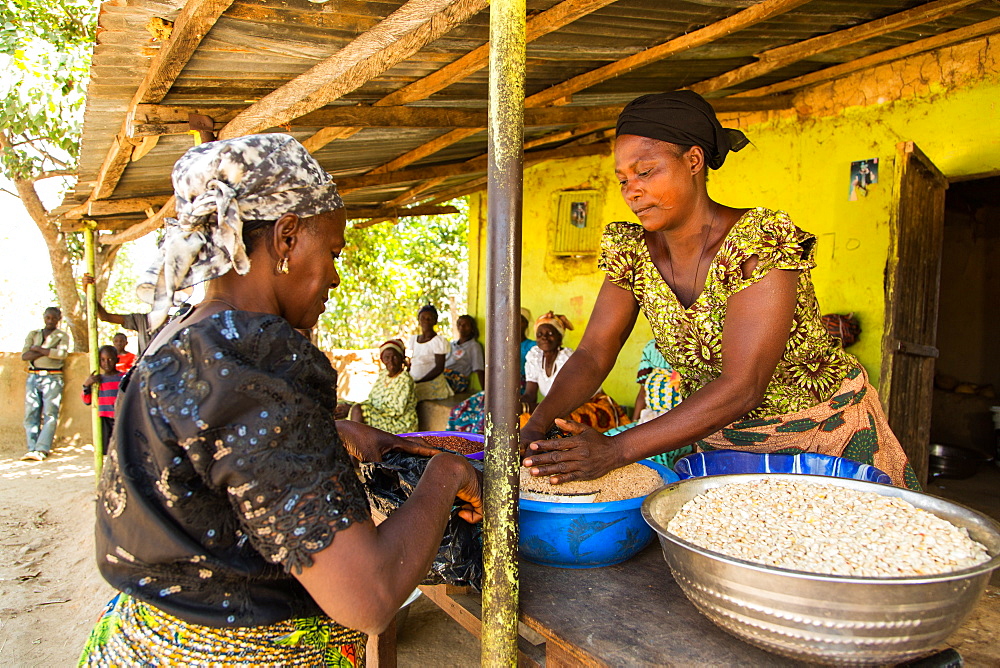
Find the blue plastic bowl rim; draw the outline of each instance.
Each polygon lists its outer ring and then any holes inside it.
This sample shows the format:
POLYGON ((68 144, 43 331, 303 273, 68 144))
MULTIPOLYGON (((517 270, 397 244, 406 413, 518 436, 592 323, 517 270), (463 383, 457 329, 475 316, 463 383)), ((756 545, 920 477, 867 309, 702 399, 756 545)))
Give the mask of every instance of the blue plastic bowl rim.
MULTIPOLYGON (((596 503, 559 503, 519 499, 519 506, 522 511, 547 513, 552 514, 571 514, 630 511, 640 508, 647 495, 619 501, 596 503)), ((659 473, 665 485, 679 482, 678 476, 669 468, 654 461, 646 459, 636 462, 655 470, 659 473)))

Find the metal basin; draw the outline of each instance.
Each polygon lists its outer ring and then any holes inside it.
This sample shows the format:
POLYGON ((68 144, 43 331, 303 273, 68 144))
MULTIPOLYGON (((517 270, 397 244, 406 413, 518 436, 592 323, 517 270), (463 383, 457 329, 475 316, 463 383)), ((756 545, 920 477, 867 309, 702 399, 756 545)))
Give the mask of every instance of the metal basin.
POLYGON ((663 487, 647 497, 642 507, 643 517, 657 533, 666 560, 678 585, 699 611, 728 632, 763 649, 800 660, 830 664, 861 665, 896 663, 927 654, 958 628, 971 611, 987 585, 992 570, 1000 567, 1000 524, 972 510, 940 498, 895 487, 856 480, 780 474, 749 474, 695 478, 663 487), (985 546, 992 559, 978 566, 940 575, 894 578, 868 578, 817 574, 778 568, 733 558, 694 545, 667 532, 665 526, 685 502, 707 490, 736 482, 746 482, 767 478, 801 479, 897 497, 968 530, 971 537, 985 546))

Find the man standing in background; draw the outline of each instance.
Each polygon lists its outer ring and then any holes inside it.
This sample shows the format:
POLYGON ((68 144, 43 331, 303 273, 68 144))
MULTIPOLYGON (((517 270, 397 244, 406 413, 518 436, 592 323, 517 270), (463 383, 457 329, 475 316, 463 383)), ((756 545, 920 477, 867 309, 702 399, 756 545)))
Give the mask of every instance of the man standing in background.
POLYGON ((21 358, 29 363, 26 386, 24 427, 26 432, 28 452, 21 458, 25 461, 42 461, 48 457, 58 422, 63 386, 63 366, 68 353, 69 336, 57 327, 61 319, 61 310, 53 306, 45 309, 43 316, 44 328, 31 331, 26 338, 21 358))

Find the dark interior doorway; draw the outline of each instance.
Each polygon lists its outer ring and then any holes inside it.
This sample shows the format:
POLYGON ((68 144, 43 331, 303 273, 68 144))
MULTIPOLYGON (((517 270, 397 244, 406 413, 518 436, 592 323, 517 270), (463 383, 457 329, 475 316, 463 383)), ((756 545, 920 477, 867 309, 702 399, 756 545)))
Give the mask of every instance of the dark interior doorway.
POLYGON ((931 443, 967 448, 987 459, 997 456, 997 439, 991 412, 991 406, 1000 406, 1000 307, 1000 175, 986 178, 953 182, 946 193, 937 333, 937 346, 940 353, 936 363, 931 428, 931 443))

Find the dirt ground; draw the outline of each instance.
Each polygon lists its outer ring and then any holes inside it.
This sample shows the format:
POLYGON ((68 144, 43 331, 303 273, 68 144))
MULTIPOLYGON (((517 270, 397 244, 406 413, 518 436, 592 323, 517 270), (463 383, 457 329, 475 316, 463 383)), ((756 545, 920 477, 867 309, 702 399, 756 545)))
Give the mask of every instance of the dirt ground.
MULTIPOLYGON (((0 665, 7 667, 58 667, 75 665, 90 630, 103 606, 114 594, 98 573, 94 558, 93 520, 94 482, 90 447, 59 446, 45 462, 21 462, 22 443, 0 443, 0 665)), ((479 665, 479 642, 422 596, 411 604, 398 638, 398 665, 402 668, 421 666, 461 667, 479 665)))

